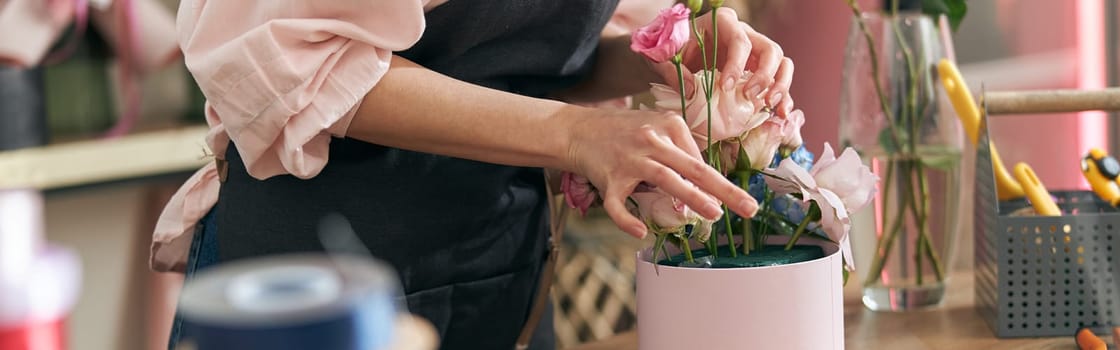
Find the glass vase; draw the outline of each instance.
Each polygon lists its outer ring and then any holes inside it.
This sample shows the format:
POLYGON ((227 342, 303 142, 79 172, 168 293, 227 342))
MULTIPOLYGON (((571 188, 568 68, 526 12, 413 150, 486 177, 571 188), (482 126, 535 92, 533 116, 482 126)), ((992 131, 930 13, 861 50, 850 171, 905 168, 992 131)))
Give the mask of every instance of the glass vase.
POLYGON ((908 310, 937 306, 943 300, 953 244, 958 231, 958 210, 962 204, 960 194, 960 162, 963 138, 959 120, 947 98, 937 76, 936 65, 951 49, 947 22, 918 13, 901 12, 895 15, 868 13, 853 18, 848 35, 843 74, 840 119, 840 142, 856 149, 880 180, 871 215, 853 218, 852 238, 863 287, 863 303, 872 310, 908 310))

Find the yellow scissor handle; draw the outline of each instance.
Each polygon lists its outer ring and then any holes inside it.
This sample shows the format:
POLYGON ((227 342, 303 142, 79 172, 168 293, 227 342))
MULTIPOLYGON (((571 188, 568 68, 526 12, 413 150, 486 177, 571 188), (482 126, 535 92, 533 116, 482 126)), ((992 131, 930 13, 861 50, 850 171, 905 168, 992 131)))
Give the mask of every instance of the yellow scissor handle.
POLYGON ((1020 162, 1014 168, 1014 172, 1019 182, 1022 186, 1027 196, 1038 215, 1049 216, 1061 216, 1061 211, 1054 202, 1050 194, 1034 172, 1027 164, 1020 162))
MULTIPOLYGON (((947 59, 941 59, 938 64, 938 70, 941 82, 972 144, 976 145, 978 141, 981 116, 980 112, 972 97, 971 93, 955 65, 947 59)), ((1025 195, 1022 185, 1015 180, 1005 167, 994 144, 989 143, 996 184, 997 196, 1000 200, 1007 200, 1021 198, 1025 195)))
POLYGON ((944 88, 970 140, 974 146, 978 142, 980 123, 980 112, 974 101, 970 91, 955 65, 947 59, 941 59, 938 64, 938 72, 944 88))
POLYGON ((1104 151, 1098 148, 1092 148, 1081 162, 1082 173, 1094 192, 1101 198, 1112 205, 1117 206, 1120 202, 1120 186, 1117 181, 1109 177, 1100 169, 1099 164, 1109 156, 1104 151))

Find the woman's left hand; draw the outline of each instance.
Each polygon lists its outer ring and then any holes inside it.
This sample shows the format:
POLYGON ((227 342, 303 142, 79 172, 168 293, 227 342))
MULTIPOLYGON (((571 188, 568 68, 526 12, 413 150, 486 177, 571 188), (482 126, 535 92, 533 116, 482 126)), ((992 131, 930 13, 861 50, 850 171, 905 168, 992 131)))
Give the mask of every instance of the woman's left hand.
MULTIPOLYGON (((711 57, 713 52, 711 43, 718 38, 718 47, 715 68, 719 68, 720 74, 715 81, 725 89, 729 89, 749 70, 752 74, 747 83, 746 93, 757 95, 766 93, 761 97, 783 117, 792 111, 793 103, 789 91, 794 69, 792 60, 785 56, 782 48, 774 41, 740 20, 735 10, 727 7, 721 7, 716 11, 710 11, 696 19, 696 28, 702 36, 706 47, 706 55, 702 54, 697 43, 697 33, 692 31, 689 41, 681 51, 683 68, 692 72, 704 69, 704 56, 711 57), (714 13, 718 33, 713 32, 712 19, 714 13)), ((655 70, 671 86, 677 85, 677 75, 675 66, 670 62, 655 64, 655 70)), ((692 74, 685 73, 686 80, 692 74)))

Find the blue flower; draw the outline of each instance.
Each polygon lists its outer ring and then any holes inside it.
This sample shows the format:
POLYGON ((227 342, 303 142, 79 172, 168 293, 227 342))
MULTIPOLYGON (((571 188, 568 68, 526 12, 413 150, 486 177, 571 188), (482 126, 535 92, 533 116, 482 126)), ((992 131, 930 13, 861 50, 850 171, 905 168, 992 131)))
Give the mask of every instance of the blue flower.
POLYGON ((810 152, 802 145, 791 154, 790 158, 806 170, 810 170, 814 162, 814 154, 810 152))
POLYGON ((801 205, 801 201, 793 197, 786 195, 776 195, 770 200, 770 206, 772 211, 784 217, 794 224, 799 223, 805 218, 805 212, 801 205))
POLYGON ((749 178, 748 189, 748 193, 758 201, 760 202, 764 200, 768 188, 765 182, 762 174, 754 174, 749 178))

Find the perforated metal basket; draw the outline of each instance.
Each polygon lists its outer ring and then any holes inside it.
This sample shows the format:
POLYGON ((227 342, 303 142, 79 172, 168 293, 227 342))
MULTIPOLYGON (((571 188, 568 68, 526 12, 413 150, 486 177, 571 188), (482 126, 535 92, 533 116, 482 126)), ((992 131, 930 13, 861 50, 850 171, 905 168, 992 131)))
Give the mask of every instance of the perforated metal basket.
POLYGON ((1111 326, 1120 324, 1120 257, 1113 258, 1120 249, 1120 212, 1090 191, 1052 191, 1064 215, 1055 217, 1013 215, 1030 209, 1026 200, 997 201, 985 116, 977 149, 975 192, 975 306, 999 337, 1069 336, 1082 326, 1092 327, 1096 332, 1111 332, 1111 326))

